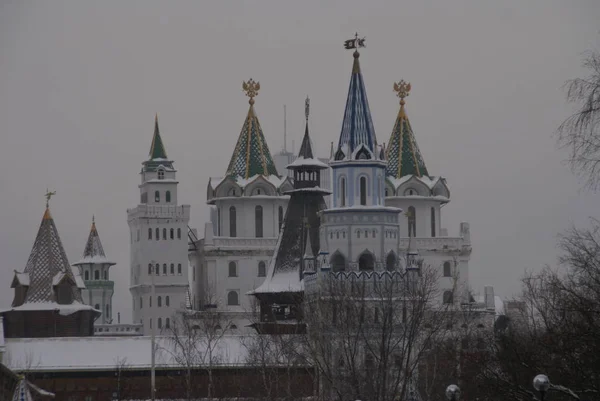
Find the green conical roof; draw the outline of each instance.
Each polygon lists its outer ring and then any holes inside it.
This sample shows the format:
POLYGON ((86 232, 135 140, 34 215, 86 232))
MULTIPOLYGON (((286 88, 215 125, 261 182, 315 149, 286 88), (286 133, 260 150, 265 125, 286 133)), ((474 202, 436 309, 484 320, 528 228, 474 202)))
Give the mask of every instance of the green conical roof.
POLYGON ((278 174, 269 149, 264 137, 259 120, 254 109, 254 100, 251 96, 249 109, 228 167, 226 175, 233 177, 240 177, 246 179, 255 175, 261 175, 266 176, 273 175, 278 176, 278 174))
POLYGON ((422 176, 428 176, 428 172, 424 161, 416 141, 411 125, 404 108, 404 100, 402 97, 401 106, 386 149, 386 158, 387 162, 386 175, 398 178, 409 175, 422 176))
POLYGON ((157 113, 155 116, 155 124, 154 133, 149 154, 150 159, 168 159, 164 145, 161 138, 159 129, 157 113))

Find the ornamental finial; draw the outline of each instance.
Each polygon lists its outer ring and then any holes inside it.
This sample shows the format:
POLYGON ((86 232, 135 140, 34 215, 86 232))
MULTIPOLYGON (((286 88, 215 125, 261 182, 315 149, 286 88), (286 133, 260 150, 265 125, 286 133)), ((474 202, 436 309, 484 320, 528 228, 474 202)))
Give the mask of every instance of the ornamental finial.
POLYGON ((404 81, 405 80, 401 80, 397 83, 394 83, 394 84, 393 88, 397 95, 400 99, 400 105, 403 106, 405 105, 405 101, 404 99, 408 96, 411 89, 411 84, 404 81))
POLYGON ((56 194, 56 191, 50 192, 47 188, 47 191, 45 195, 46 199, 46 206, 48 209, 49 205, 49 202, 52 196, 56 194))
POLYGON ((307 95, 305 102, 305 113, 306 121, 308 121, 309 114, 310 108, 310 100, 308 96, 307 95))
POLYGON ((251 77, 248 81, 243 82, 243 86, 242 87, 246 94, 250 99, 249 101, 250 105, 254 105, 254 97, 258 96, 258 92, 260 89, 260 84, 259 82, 255 82, 251 77))

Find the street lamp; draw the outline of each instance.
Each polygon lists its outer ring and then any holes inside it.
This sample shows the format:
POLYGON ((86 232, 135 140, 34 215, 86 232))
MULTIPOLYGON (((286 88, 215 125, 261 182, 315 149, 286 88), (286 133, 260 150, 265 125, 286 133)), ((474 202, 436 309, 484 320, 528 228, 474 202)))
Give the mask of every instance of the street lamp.
POLYGON ((449 401, 458 401, 458 400, 460 396, 460 389, 457 385, 453 384, 452 384, 447 387, 445 392, 446 396, 449 401))
POLYGON ((550 386, 550 382, 548 377, 546 375, 542 374, 538 374, 533 380, 533 385, 534 387, 540 394, 541 401, 544 401, 544 397, 550 386))

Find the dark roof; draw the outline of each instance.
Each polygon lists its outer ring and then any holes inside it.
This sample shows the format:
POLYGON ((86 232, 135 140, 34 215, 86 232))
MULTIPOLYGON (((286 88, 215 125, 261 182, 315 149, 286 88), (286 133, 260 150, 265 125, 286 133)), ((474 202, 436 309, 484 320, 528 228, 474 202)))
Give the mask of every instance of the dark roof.
POLYGON ((305 133, 302 142, 298 156, 298 157, 302 157, 305 159, 310 159, 314 158, 314 154, 312 148, 311 140, 310 139, 308 125, 308 121, 306 121, 305 133))
POLYGON ((166 168, 173 169, 172 161, 169 160, 166 153, 165 147, 160 134, 157 115, 155 115, 155 123, 154 132, 150 149, 149 154, 149 159, 143 163, 146 171, 154 171, 161 165, 166 168))

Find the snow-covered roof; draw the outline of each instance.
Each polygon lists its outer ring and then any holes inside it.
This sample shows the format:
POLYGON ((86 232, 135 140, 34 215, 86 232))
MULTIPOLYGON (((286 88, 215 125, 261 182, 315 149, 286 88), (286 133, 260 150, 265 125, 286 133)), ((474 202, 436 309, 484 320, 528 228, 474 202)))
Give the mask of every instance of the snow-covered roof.
POLYGON ((154 179, 146 180, 145 183, 172 183, 177 184, 179 181, 175 179, 168 179, 164 178, 166 179, 154 179))
POLYGON ((212 188, 215 189, 228 178, 235 182, 239 187, 244 188, 254 182, 260 178, 264 179, 276 188, 278 188, 285 182, 287 177, 279 177, 275 175, 264 176, 260 175, 255 175, 246 179, 239 176, 231 177, 212 177, 209 179, 209 183, 212 188))
POLYGON ((299 156, 301 157, 296 158, 292 163, 286 166, 287 169, 292 169, 297 168, 303 166, 311 167, 315 167, 321 169, 325 169, 329 168, 329 166, 318 159, 313 158, 309 158, 305 159, 306 158, 299 156))
POLYGON ((115 263, 108 260, 103 249, 96 226, 94 217, 93 219, 91 227, 87 242, 84 251, 82 259, 73 265, 76 266, 83 264, 107 264, 114 265, 115 263))
POLYGON ((315 187, 299 188, 285 191, 284 194, 291 194, 295 192, 310 192, 326 194, 331 194, 331 191, 321 188, 318 186, 315 187))
POLYGON ((299 279, 299 274, 298 270, 291 270, 287 271, 277 272, 277 274, 273 274, 269 280, 265 280, 262 285, 255 290, 249 292, 248 295, 251 295, 255 293, 275 293, 298 292, 302 292, 304 289, 304 281, 299 279))
MULTIPOLYGON (((6 339, 6 363, 9 368, 16 371, 23 369, 31 371, 60 371, 83 370, 113 370, 118 364, 128 368, 149 368, 151 364, 151 340, 150 336, 128 337, 67 337, 20 339, 6 339)), ((247 350, 243 342, 243 336, 235 335, 226 335, 219 340, 213 355, 213 366, 227 366, 244 364, 246 360, 247 350)), ((157 349, 156 360, 156 367, 169 367, 178 365, 173 354, 177 355, 181 350, 176 349, 168 336, 156 336, 157 349)), ((199 347, 203 347, 201 339, 199 347)))
POLYGON ((16 279, 19 283, 20 284, 24 286, 28 286, 30 285, 30 281, 29 274, 27 273, 22 273, 15 270, 15 277, 16 279))
POLYGON ((30 302, 19 306, 2 309, 0 309, 0 313, 12 311, 30 311, 53 310, 57 310, 60 315, 66 316, 80 311, 91 310, 100 313, 100 311, 96 310, 91 306, 87 305, 77 302, 70 304, 59 304, 55 302, 30 302))

